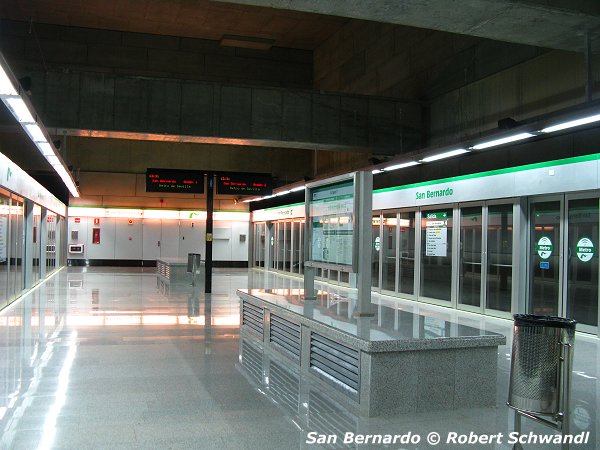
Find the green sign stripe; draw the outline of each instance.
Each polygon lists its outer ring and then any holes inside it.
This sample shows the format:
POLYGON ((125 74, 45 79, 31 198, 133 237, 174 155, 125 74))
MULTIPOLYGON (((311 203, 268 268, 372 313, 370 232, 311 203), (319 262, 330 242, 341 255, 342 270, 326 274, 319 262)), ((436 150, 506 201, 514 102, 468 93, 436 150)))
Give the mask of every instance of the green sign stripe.
MULTIPOLYGON (((548 167, 564 165, 590 161, 600 160, 600 153, 594 153, 596 154, 586 155, 525 165, 493 170, 489 171, 451 177, 443 179, 432 180, 405 185, 378 189, 373 191, 375 193, 380 193, 431 185, 434 184, 440 184, 446 182, 480 178, 496 175, 512 173, 548 167)), ((264 209, 269 210, 287 208, 305 204, 303 202, 274 207, 264 209)))
POLYGON ((263 209, 266 211, 271 210, 283 209, 297 206, 304 205, 304 202, 299 202, 297 203, 289 204, 281 206, 271 207, 263 209))
POLYGON ((595 154, 581 156, 526 165, 500 169, 446 178, 442 179, 432 180, 405 185, 379 189, 374 191, 374 193, 381 193, 408 189, 416 187, 427 186, 449 182, 486 177, 496 175, 512 173, 548 167, 598 160, 600 159, 600 154, 595 154))

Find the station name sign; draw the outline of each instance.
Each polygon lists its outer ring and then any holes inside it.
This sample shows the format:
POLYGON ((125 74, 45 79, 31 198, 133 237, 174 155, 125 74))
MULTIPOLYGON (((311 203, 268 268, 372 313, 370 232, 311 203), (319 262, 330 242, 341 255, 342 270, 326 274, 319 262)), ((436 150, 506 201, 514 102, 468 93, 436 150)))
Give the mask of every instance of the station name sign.
POLYGON ((255 196, 272 194, 273 184, 271 175, 262 173, 247 173, 241 172, 239 173, 216 173, 216 179, 217 193, 221 195, 255 196))
POLYGON ((148 168, 146 171, 146 192, 167 193, 179 193, 202 194, 204 191, 204 171, 166 169, 148 168))

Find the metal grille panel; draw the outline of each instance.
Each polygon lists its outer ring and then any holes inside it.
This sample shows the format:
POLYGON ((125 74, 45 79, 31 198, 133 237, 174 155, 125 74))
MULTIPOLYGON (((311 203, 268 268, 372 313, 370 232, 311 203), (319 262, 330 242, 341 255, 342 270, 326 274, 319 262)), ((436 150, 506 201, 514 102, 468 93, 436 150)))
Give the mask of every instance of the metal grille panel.
POLYGON ((263 368, 262 355, 261 351, 250 344, 247 340, 243 340, 242 345, 242 356, 241 361, 242 365, 248 372, 253 379, 258 383, 262 383, 263 373, 263 368))
POLYGON ((311 334, 310 357, 310 367, 313 372, 351 396, 355 397, 359 389, 360 367, 360 361, 359 352, 313 332, 311 334))
POLYGON ((287 370, 281 365, 271 360, 269 371, 269 385, 271 393, 276 400, 290 411, 297 413, 299 406, 299 386, 300 384, 298 375, 295 374, 287 370))
POLYGON ((301 329, 300 325, 287 320, 272 314, 270 322, 270 341, 275 344, 294 360, 300 361, 301 347, 301 329))
POLYGON ((258 334, 262 337, 263 333, 264 323, 264 309, 255 305, 244 300, 242 303, 242 324, 246 326, 258 334))

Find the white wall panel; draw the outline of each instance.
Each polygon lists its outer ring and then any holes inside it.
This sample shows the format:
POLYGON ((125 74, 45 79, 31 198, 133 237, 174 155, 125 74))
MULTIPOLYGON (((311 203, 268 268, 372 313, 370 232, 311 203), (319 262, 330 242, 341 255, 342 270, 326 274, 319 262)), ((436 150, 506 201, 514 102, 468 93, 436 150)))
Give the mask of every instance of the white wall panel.
POLYGON ((142 258, 145 260, 154 260, 161 255, 161 248, 158 244, 161 239, 162 219, 143 219, 142 234, 143 241, 142 250, 142 258))
POLYGON ((249 222, 231 222, 232 233, 231 246, 231 261, 246 261, 248 258, 249 227, 249 222), (244 235, 246 237, 242 242, 240 236, 244 235))
POLYGON ((205 239, 206 221, 195 221, 183 220, 180 225, 179 246, 179 257, 187 257, 188 253, 200 253, 203 260, 205 257, 205 239))
POLYGON ((115 259, 140 260, 142 259, 142 246, 143 242, 142 237, 142 219, 132 219, 116 218, 115 221, 115 259))
POLYGON ((179 252, 179 238, 180 240, 179 220, 162 220, 161 236, 160 255, 163 257, 177 257, 179 252))
POLYGON ((87 250, 88 242, 88 221, 92 219, 85 217, 68 217, 68 228, 67 245, 72 245, 70 244, 79 245, 84 244, 84 253, 81 254, 67 253, 67 257, 70 259, 85 259, 87 250), (77 231, 78 239, 72 239, 72 231, 77 231), (79 219, 79 223, 74 222, 77 219, 79 219))
POLYGON ((98 225, 94 225, 94 218, 88 218, 88 232, 86 246, 86 255, 87 259, 115 259, 115 219, 111 218, 105 218, 97 219, 100 221, 98 225), (91 231, 95 228, 100 228, 100 244, 92 244, 93 232, 91 231))

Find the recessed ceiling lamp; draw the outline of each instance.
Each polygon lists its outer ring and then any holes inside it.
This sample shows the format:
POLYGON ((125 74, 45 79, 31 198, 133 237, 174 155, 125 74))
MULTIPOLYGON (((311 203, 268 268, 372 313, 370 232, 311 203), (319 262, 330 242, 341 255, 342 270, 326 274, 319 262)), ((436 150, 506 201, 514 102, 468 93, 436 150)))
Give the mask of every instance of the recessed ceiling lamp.
POLYGON ((272 47, 276 40, 272 39, 246 36, 232 35, 223 35, 219 45, 223 46, 252 49, 261 50, 268 50, 272 47))

